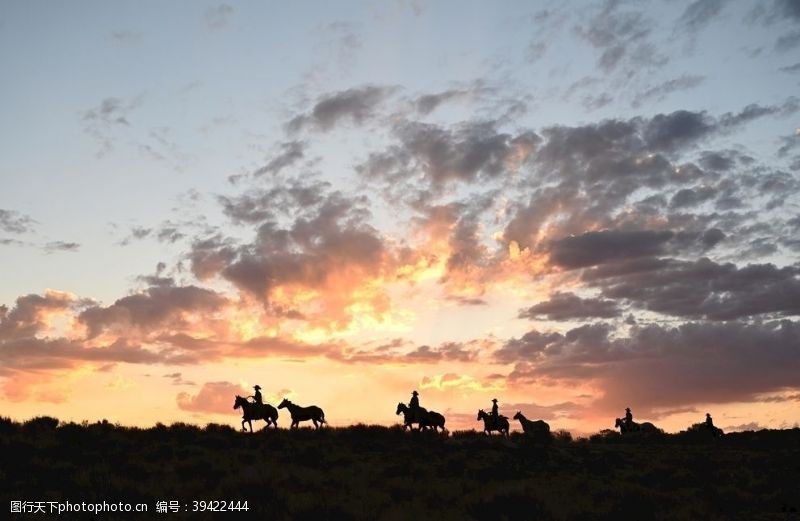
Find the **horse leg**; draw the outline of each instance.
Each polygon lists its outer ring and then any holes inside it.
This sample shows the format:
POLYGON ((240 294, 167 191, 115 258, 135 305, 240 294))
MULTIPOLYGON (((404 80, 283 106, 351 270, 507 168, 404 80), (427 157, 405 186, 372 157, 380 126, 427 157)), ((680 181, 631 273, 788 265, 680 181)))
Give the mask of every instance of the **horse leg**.
POLYGON ((242 427, 242 431, 246 432, 245 423, 246 420, 243 419, 241 423, 242 427))

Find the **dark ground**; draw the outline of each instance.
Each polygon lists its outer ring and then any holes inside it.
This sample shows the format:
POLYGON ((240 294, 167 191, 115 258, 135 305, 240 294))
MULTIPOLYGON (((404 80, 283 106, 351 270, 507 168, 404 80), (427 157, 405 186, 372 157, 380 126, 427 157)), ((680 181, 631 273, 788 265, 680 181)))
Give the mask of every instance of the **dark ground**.
MULTIPOLYGON (((11 501, 148 502, 149 514, 72 514, 59 519, 418 519, 534 519, 575 520, 610 519, 772 520, 800 519, 800 429, 735 433, 716 440, 677 435, 623 439, 609 432, 573 442, 564 434, 549 442, 535 442, 515 434, 508 441, 472 433, 454 433, 450 437, 403 432, 396 428, 361 426, 338 429, 240 433, 226 426, 211 425, 204 429, 182 424, 142 429, 120 427, 107 423, 58 425, 53 418, 40 418, 21 424, 0 417, 0 512, 9 512, 11 501), (176 500, 191 510, 193 500, 247 501, 249 512, 155 513, 156 502, 176 500)), ((53 514, 12 514, 10 519, 57 519, 53 514)))

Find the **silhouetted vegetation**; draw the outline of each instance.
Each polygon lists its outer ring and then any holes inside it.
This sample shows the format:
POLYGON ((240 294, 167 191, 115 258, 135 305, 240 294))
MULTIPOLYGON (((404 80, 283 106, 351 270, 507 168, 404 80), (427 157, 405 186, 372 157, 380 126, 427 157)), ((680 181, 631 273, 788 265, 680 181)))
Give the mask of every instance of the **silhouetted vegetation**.
MULTIPOLYGON (((181 423, 144 429, 117 426, 106 421, 90 424, 60 423, 55 418, 41 417, 20 424, 0 417, 0 504, 7 513, 11 500, 46 501, 125 501, 150 503, 152 509, 157 501, 248 500, 249 512, 161 514, 166 519, 260 518, 265 519, 550 519, 554 520, 631 519, 755 520, 792 519, 800 505, 800 429, 735 433, 700 439, 690 433, 625 435, 610 430, 576 441, 568 432, 556 431, 548 442, 539 442, 516 432, 507 438, 457 430, 449 436, 428 432, 404 432, 402 428, 359 425, 346 428, 264 430, 246 434, 224 425, 211 424, 202 428, 181 423)), ((130 514, 124 519, 149 519, 157 516, 151 511, 150 515, 130 514)), ((91 514, 71 515, 68 519, 92 519, 91 514)), ((96 519, 119 519, 115 514, 105 513, 96 519)), ((56 518, 38 513, 36 519, 56 518)))

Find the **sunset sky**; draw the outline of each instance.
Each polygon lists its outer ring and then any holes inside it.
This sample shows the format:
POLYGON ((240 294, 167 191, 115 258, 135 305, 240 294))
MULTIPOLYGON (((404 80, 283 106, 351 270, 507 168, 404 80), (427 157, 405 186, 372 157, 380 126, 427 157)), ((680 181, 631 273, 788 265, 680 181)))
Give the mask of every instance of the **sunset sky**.
POLYGON ((517 412, 579 434, 607 428, 631 406, 635 418, 676 432, 710 414, 724 430, 791 427, 800 421, 800 3, 794 0, 605 2, 203 2, 119 1, 0 2, 0 414, 21 420, 45 413, 66 420, 100 420, 145 426, 160 422, 240 424, 233 397, 261 384, 266 400, 320 405, 332 425, 399 422, 394 408, 417 388, 423 405, 446 415, 449 429, 477 428, 476 412, 498 397, 502 414, 517 412))

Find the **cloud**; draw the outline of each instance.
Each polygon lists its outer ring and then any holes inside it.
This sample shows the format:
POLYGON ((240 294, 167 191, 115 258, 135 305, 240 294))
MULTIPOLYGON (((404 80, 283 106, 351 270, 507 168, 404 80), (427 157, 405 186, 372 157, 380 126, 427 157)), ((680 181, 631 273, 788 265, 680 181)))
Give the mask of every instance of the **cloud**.
POLYGON ((100 146, 97 155, 101 157, 113 149, 120 130, 130 126, 130 113, 141 105, 144 96, 140 95, 129 100, 116 97, 108 97, 102 100, 99 105, 83 112, 82 119, 84 126, 84 132, 95 140, 100 146))
POLYGON ((800 324, 787 320, 762 323, 724 322, 688 322, 675 327, 652 325, 633 328, 629 336, 612 337, 612 328, 602 323, 587 325, 570 330, 566 334, 554 333, 546 335, 532 331, 528 341, 525 337, 510 340, 494 355, 504 363, 518 361, 509 377, 513 381, 592 382, 603 394, 592 405, 598 409, 616 410, 628 403, 634 409, 646 410, 697 403, 718 403, 750 400, 761 394, 800 386, 799 372, 800 324))
POLYGON ((218 310, 228 300, 217 292, 195 286, 153 286, 143 292, 118 299, 113 305, 105 307, 99 306, 88 307, 79 314, 78 320, 86 326, 89 338, 95 337, 104 331, 109 330, 120 332, 133 328, 144 332, 167 325, 180 326, 183 322, 185 313, 196 312, 208 313, 218 310))
POLYGON ((413 102, 417 112, 423 115, 429 114, 443 104, 449 102, 462 99, 467 97, 470 95, 469 91, 460 89, 450 89, 433 94, 428 94, 420 96, 413 102))
POLYGON ((631 104, 635 109, 647 102, 656 102, 665 99, 669 94, 680 91, 688 90, 696 87, 703 83, 706 77, 699 75, 684 75, 649 88, 637 94, 634 98, 631 104))
POLYGON ((0 209, 0 231, 3 231, 7 233, 19 234, 30 233, 34 231, 34 228, 37 222, 27 215, 11 210, 0 209))
POLYGON ((393 132, 399 143, 382 152, 371 154, 366 162, 358 167, 359 173, 367 179, 384 181, 392 184, 405 182, 422 172, 429 189, 440 190, 449 183, 456 181, 471 183, 478 181, 490 181, 516 169, 527 160, 539 142, 541 137, 532 132, 524 132, 514 135, 496 131, 494 122, 468 122, 449 129, 438 125, 411 121, 404 121, 394 125, 393 132))
POLYGON ((633 11, 622 11, 617 8, 622 3, 612 0, 607 0, 586 24, 576 27, 577 34, 600 52, 596 65, 606 74, 624 66, 627 69, 641 68, 664 65, 668 61, 666 57, 658 53, 657 48, 648 40, 655 24, 641 12, 633 11))
POLYGON ((695 33, 709 24, 714 18, 718 16, 728 2, 728 0, 696 0, 688 5, 679 19, 678 24, 685 30, 690 33, 695 33))
POLYGON ((204 18, 207 27, 212 30, 224 29, 229 23, 231 17, 235 11, 234 7, 227 4, 221 4, 214 7, 210 7, 205 11, 204 18))
POLYGON ((330 130, 343 121, 348 120, 354 124, 359 125, 370 119, 374 116, 378 106, 396 91, 396 87, 378 86, 369 85, 328 94, 321 96, 309 113, 298 115, 287 124, 287 131, 296 132, 310 127, 324 132, 330 130))
POLYGON ((31 337, 48 328, 50 318, 55 314, 63 313, 89 303, 82 301, 70 293, 48 290, 44 295, 32 294, 18 297, 13 308, 9 311, 5 306, 0 306, 0 340, 14 339, 31 337))
POLYGON ((597 298, 591 298, 583 299, 572 293, 556 292, 550 295, 550 299, 520 311, 519 318, 539 319, 544 318, 555 321, 593 318, 613 318, 621 315, 621 311, 615 301, 597 298))
POLYGON ((281 172, 284 168, 288 168, 304 158, 304 153, 307 145, 303 142, 294 140, 281 143, 280 148, 280 153, 274 157, 266 164, 255 171, 253 175, 258 176, 266 174, 276 175, 281 172))
POLYGON ((554 264, 570 269, 586 267, 626 259, 658 255, 665 252, 667 243, 676 236, 672 231, 638 230, 627 231, 615 230, 603 230, 595 232, 586 232, 577 236, 570 236, 553 242, 550 250, 551 260, 554 264))
POLYGON ((143 35, 141 32, 132 31, 128 30, 116 30, 118 31, 113 31, 108 35, 111 39, 119 43, 132 44, 138 43, 142 41, 143 35))
POLYGON ((44 245, 44 251, 47 253, 52 253, 60 251, 70 252, 74 252, 80 249, 80 244, 74 242, 56 241, 52 241, 44 245))
POLYGON ((791 73, 795 73, 800 72, 800 62, 794 64, 789 66, 781 67, 779 70, 782 72, 791 73))
POLYGON ((225 381, 205 382, 196 394, 192 394, 184 392, 179 393, 176 397, 176 402, 179 409, 191 412, 199 412, 230 415, 233 411, 233 406, 236 396, 246 396, 250 393, 239 385, 225 381))
POLYGON ((602 287, 602 296, 614 299, 623 299, 636 307, 668 315, 691 319, 730 320, 768 314, 787 316, 800 315, 800 268, 789 266, 779 268, 772 264, 755 264, 739 267, 731 263, 719 264, 706 258, 693 261, 682 261, 671 259, 632 261, 608 268, 600 267, 585 273, 582 278, 590 285, 602 287))

